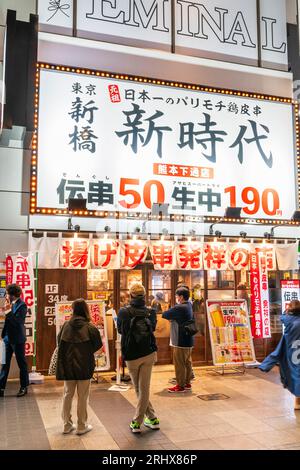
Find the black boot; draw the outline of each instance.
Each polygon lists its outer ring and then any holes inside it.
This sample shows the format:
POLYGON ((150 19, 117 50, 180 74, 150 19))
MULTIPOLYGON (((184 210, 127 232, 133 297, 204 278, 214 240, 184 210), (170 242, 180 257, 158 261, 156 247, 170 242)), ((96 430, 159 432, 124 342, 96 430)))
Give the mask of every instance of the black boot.
POLYGON ((26 387, 24 388, 21 387, 17 395, 17 397, 21 397, 27 394, 27 389, 26 387))
POLYGON ((0 389, 0 397, 4 397, 4 389, 0 389))

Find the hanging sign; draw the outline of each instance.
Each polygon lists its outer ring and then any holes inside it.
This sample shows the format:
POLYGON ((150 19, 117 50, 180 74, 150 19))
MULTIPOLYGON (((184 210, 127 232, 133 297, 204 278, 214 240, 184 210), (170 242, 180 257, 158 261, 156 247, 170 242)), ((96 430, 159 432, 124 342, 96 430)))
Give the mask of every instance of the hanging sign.
POLYGON ((206 303, 207 309, 208 321, 212 350, 213 361, 214 365, 237 364, 249 363, 255 361, 255 355, 248 313, 247 304, 246 300, 230 300, 226 301, 220 300, 208 300, 206 303))
POLYGON ((245 243, 238 243, 234 244, 229 244, 229 251, 228 255, 229 261, 229 268, 233 270, 248 270, 249 264, 249 259, 252 245, 245 243))
POLYGON ((97 241, 93 241, 90 248, 91 252, 91 267, 94 269, 120 269, 120 243, 118 240, 114 240, 106 238, 102 239, 98 239, 97 241))
POLYGON ((67 269, 88 269, 90 266, 90 244, 89 240, 85 239, 73 238, 75 239, 62 239, 60 247, 60 267, 67 269))
POLYGON ((177 248, 177 269, 198 270, 203 270, 203 260, 202 256, 203 250, 203 244, 199 242, 190 241, 186 242, 182 242, 178 243, 177 248))
MULTIPOLYGON (((91 320, 93 324, 97 327, 101 335, 102 342, 103 346, 100 350, 95 353, 96 371, 109 370, 110 366, 109 348, 108 344, 107 325, 105 311, 105 303, 100 301, 87 301, 90 313, 91 320)), ((60 330, 64 323, 70 319, 72 315, 72 302, 59 302, 55 304, 56 320, 56 338, 60 330)))
POLYGON ((150 251, 155 270, 171 270, 176 269, 176 246, 174 242, 165 240, 160 240, 156 241, 151 241, 150 246, 150 251))
POLYGON ((210 243, 204 243, 203 254, 204 270, 228 270, 228 244, 221 242, 214 242, 210 243))
POLYGON ((148 245, 147 241, 140 240, 136 240, 127 240, 122 242, 121 249, 121 269, 134 269, 138 265, 142 263, 146 260, 148 249, 148 245))

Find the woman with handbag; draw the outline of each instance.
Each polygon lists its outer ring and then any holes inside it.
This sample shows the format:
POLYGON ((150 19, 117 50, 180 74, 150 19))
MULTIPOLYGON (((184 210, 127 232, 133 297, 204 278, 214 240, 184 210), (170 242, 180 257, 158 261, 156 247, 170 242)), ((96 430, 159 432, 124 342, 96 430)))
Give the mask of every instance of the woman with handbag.
POLYGON ((95 362, 94 353, 102 347, 102 343, 99 330, 90 322, 90 315, 88 306, 84 299, 77 299, 72 303, 73 314, 70 320, 65 322, 58 336, 58 345, 56 375, 56 380, 64 380, 64 388, 62 418, 64 423, 63 433, 67 434, 75 429, 71 415, 72 401, 76 388, 78 397, 77 412, 78 421, 76 434, 81 435, 86 433, 92 430, 92 426, 87 423, 87 408, 90 386, 90 381, 93 375, 95 367, 95 362))

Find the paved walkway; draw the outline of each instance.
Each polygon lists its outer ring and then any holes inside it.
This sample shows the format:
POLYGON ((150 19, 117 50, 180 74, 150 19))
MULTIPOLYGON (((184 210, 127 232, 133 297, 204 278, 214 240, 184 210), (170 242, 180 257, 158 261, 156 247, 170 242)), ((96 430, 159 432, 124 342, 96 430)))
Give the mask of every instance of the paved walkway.
MULTIPOLYGON (((43 385, 31 386, 30 392, 26 397, 18 399, 14 396, 18 389, 18 382, 9 382, 5 399, 0 399, 0 412, 1 432, 0 449, 78 449, 105 450, 162 449, 173 450, 178 449, 207 450, 240 449, 279 449, 300 450, 300 411, 293 412, 293 398, 280 384, 277 370, 266 375, 256 370, 248 370, 244 376, 218 376, 210 372, 195 368, 196 378, 193 384, 193 393, 177 395, 167 394, 166 387, 174 374, 171 366, 155 368, 152 383, 152 402, 161 421, 161 430, 155 432, 145 428, 141 435, 134 435, 130 433, 128 425, 132 417, 135 398, 133 389, 123 393, 107 391, 110 385, 109 378, 104 383, 92 384, 89 408, 89 421, 94 427, 93 431, 81 437, 74 435, 62 435, 60 418, 62 389, 61 383, 48 378, 43 385), (216 401, 202 401, 197 395, 220 393, 226 395, 230 398, 216 401)), ((76 409, 74 402, 74 417, 76 409)))

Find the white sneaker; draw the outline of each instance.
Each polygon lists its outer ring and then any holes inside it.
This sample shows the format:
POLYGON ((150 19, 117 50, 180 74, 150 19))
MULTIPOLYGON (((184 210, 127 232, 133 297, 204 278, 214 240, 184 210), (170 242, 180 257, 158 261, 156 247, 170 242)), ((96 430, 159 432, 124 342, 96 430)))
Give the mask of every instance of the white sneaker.
POLYGON ((73 424, 70 426, 65 428, 63 432, 63 434, 68 434, 72 432, 74 429, 75 431, 75 425, 73 424))
POLYGON ((85 429, 81 430, 77 430, 76 433, 78 435, 82 435, 87 433, 93 429, 93 426, 91 425, 87 425, 85 429))

